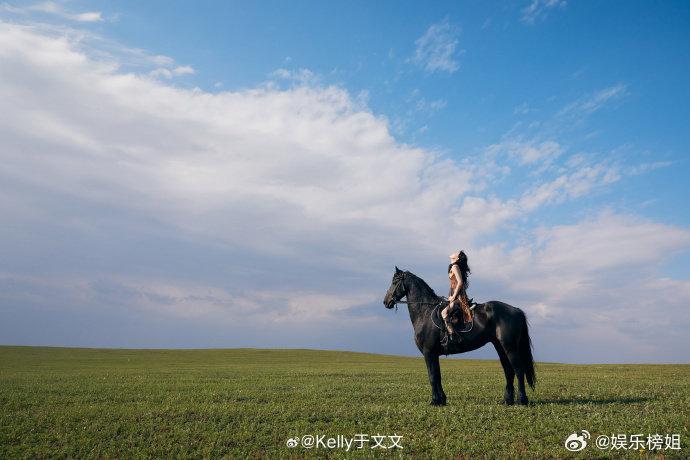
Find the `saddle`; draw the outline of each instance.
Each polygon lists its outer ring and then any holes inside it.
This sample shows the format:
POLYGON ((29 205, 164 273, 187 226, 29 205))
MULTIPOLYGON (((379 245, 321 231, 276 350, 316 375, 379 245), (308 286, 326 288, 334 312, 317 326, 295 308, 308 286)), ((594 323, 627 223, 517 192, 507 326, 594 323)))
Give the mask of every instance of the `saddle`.
MULTIPOLYGON (((473 312, 477 304, 475 304, 472 298, 468 298, 466 304, 462 302, 456 302, 456 307, 450 313, 449 321, 454 325, 462 325, 466 323, 472 323, 474 317, 473 312)), ((445 304, 450 303, 446 300, 445 304)))
MULTIPOLYGON (((452 311, 450 313, 449 321, 453 324, 456 334, 461 333, 466 333, 472 330, 474 323, 474 310, 479 305, 472 300, 474 299, 468 299, 468 315, 471 319, 468 321, 464 321, 465 314, 464 314, 461 302, 460 308, 456 308, 452 311)), ((441 342, 445 354, 448 355, 450 343, 460 339, 454 339, 450 337, 446 330, 443 318, 440 312, 444 308, 450 303, 445 298, 434 310, 432 314, 432 320, 436 326, 444 332, 441 342)))
MULTIPOLYGON (((456 332, 469 332, 473 323, 475 309, 478 304, 474 302, 472 298, 468 300, 469 308, 468 315, 471 319, 467 321, 464 320, 464 314, 462 308, 462 304, 458 304, 460 308, 454 308, 450 315, 449 320, 453 326, 458 328, 456 332)), ((444 321, 442 317, 441 312, 449 303, 447 299, 443 299, 440 303, 434 310, 432 314, 432 320, 439 328, 445 330, 444 321)))

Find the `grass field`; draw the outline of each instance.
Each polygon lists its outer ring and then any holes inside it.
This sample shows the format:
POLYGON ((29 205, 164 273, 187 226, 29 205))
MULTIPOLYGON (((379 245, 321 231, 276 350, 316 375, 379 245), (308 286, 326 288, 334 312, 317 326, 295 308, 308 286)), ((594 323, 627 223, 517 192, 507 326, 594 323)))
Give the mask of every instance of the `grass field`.
MULTIPOLYGON (((530 393, 530 407, 502 407, 503 377, 498 361, 442 359, 442 370, 449 406, 429 407, 430 393, 423 359, 331 351, 231 349, 223 350, 124 350, 0 347, 0 458, 43 457, 109 458, 172 457, 284 458, 299 457, 431 457, 435 458, 520 457, 566 457, 619 456, 636 458, 659 455, 648 451, 602 451, 593 446, 594 437, 601 434, 680 434, 682 450, 661 450, 667 458, 687 458, 690 426, 690 365, 569 365, 537 363, 538 390, 530 393), (308 434, 351 437, 356 434, 399 436, 402 449, 372 449, 373 439, 361 449, 286 447, 287 439, 308 434), (566 451, 563 444, 568 434, 584 428, 593 434, 589 446, 577 454, 566 451)), ((392 439, 384 437, 384 445, 392 445, 392 439)))

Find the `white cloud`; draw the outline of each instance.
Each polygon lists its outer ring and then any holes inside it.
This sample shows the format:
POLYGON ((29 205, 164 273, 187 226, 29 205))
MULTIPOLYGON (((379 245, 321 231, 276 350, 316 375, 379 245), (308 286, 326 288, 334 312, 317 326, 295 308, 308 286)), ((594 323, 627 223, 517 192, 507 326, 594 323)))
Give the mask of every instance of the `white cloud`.
POLYGON ((533 111, 527 102, 523 102, 523 103, 519 105, 514 108, 513 113, 515 115, 526 115, 533 111))
POLYGON ((603 89, 594 94, 582 98, 564 107, 557 113, 556 117, 577 117, 579 118, 588 116, 599 110, 610 102, 623 97, 627 94, 627 86, 621 83, 619 83, 603 89))
POLYGON ((297 292, 286 294, 288 308, 276 315, 272 320, 281 322, 286 321, 295 321, 300 322, 312 320, 326 319, 337 320, 340 312, 345 311, 357 306, 365 306, 380 303, 380 293, 376 292, 371 293, 341 294, 330 294, 318 292, 297 292))
POLYGON ((544 20, 550 11, 556 8, 564 8, 567 4, 567 0, 532 0, 530 4, 524 8, 521 12, 522 13, 521 20, 524 23, 532 25, 533 24, 540 20, 544 20))
POLYGON ((690 230, 657 223, 634 216, 604 212, 573 224, 549 227, 536 231, 533 239, 512 249, 506 249, 500 246, 486 246, 473 254, 474 273, 490 274, 490 283, 507 290, 505 300, 526 309, 535 329, 542 335, 536 339, 536 348, 544 359, 557 359, 560 345, 567 341, 572 346, 571 359, 579 361, 649 361, 664 356, 666 361, 681 362, 687 358, 684 332, 690 324, 690 315, 687 309, 690 291, 690 281, 665 279, 660 273, 662 263, 690 246, 690 230), (543 349, 549 341, 554 350, 543 349), (666 331, 662 338, 658 334, 659 329, 666 331), (594 342, 598 348, 588 348, 594 342))
POLYGON ((149 76, 153 78, 163 78, 170 79, 174 76, 171 70, 166 68, 157 68, 150 72, 149 71, 149 76))
POLYGON ((99 22, 103 20, 101 12, 86 12, 84 13, 79 13, 72 15, 70 15, 72 19, 82 22, 99 22))
POLYGON ((51 1, 47 1, 43 2, 37 3, 24 7, 16 7, 6 3, 0 4, 0 9, 15 14, 19 14, 23 15, 37 12, 56 16, 60 18, 78 22, 99 22, 103 21, 102 13, 97 11, 77 13, 68 12, 60 3, 51 1))
POLYGON ((284 68, 279 68, 271 73, 270 77, 280 80, 285 80, 305 85, 313 85, 319 83, 319 78, 311 70, 303 68, 292 70, 284 68))
POLYGON ((647 172, 653 171, 657 169, 664 168, 671 166, 674 162, 666 161, 655 161, 657 162, 645 163, 631 166, 626 169, 626 173, 632 175, 638 175, 643 174, 647 172))
POLYGON ((540 252, 540 263, 548 270, 555 270, 562 273, 573 267, 584 267, 589 275, 605 269, 637 267, 644 275, 650 267, 655 269, 660 260, 659 253, 669 257, 676 251, 690 245, 690 231, 653 222, 633 216, 616 215, 610 212, 605 212, 593 219, 584 221, 576 225, 568 225, 556 226, 541 233, 539 239, 543 248, 540 252))
POLYGON ((495 155, 506 154, 518 160, 520 164, 525 165, 537 163, 551 163, 563 153, 563 149, 559 143, 553 140, 540 141, 535 139, 525 141, 519 137, 515 137, 487 147, 486 152, 489 155, 495 155))
POLYGON ((150 58, 151 62, 159 66, 169 66, 173 65, 174 61, 174 59, 168 56, 162 55, 153 55, 155 56, 150 56, 150 58))
MULTIPOLYGON (((330 345, 335 328, 349 342, 362 331, 371 336, 382 326, 380 299, 389 270, 395 262, 422 275, 430 260, 445 260, 449 248, 467 245, 478 287, 494 283, 491 295, 526 308, 536 323, 535 341, 543 345, 553 327, 571 319, 572 308, 587 306, 575 318, 575 333, 585 336, 593 330, 589 317, 612 321, 628 309, 648 324, 655 299, 667 291, 670 300, 660 308, 680 314, 690 298, 687 281, 663 278, 657 270, 666 256, 688 247, 688 230, 610 213, 569 225, 547 227, 514 248, 481 244, 481 238, 502 225, 516 222, 542 205, 573 199, 625 176, 655 167, 625 170, 607 162, 571 161, 559 173, 501 199, 482 187, 515 165, 530 169, 564 156, 563 147, 553 139, 507 144, 491 158, 455 162, 436 152, 402 144, 393 138, 389 121, 366 108, 366 98, 353 97, 345 89, 298 78, 296 87, 281 90, 271 83, 248 90, 215 93, 182 89, 140 73, 123 71, 111 52, 105 62, 80 43, 78 34, 62 34, 0 22, 0 104, 9 115, 0 126, 0 211, 3 215, 2 237, 4 286, 0 291, 0 310, 21 314, 20 303, 45 315, 79 305, 78 318, 101 306, 114 316, 126 311, 149 312, 154 325, 169 318, 185 318, 184 327, 205 318, 200 334, 204 340, 208 329, 221 326, 251 344, 252 336, 275 333, 292 345, 305 337, 330 345), (596 308, 604 300, 609 309, 596 308)), ((650 356, 666 356, 656 348, 684 342, 673 330, 660 343, 635 338, 650 356)), ((174 73, 174 60, 140 53, 150 63, 174 73)), ((399 346, 409 346, 409 324, 400 323, 399 346)), ((612 337, 627 345, 631 333, 616 326, 612 337)), ((237 347, 239 342, 216 342, 237 347)))
POLYGON ((5 45, 0 53, 4 67, 16 70, 2 74, 3 105, 13 112, 2 137, 5 173, 46 193, 59 192, 124 207, 134 207, 193 234, 229 241, 239 241, 260 251, 294 251, 308 241, 326 246, 346 233, 348 242, 332 249, 334 253, 371 250, 373 235, 382 234, 377 251, 387 251, 404 241, 422 241, 434 246, 452 235, 452 228, 436 228, 434 222, 448 215, 469 185, 469 173, 431 152, 399 144, 389 134, 387 121, 363 109, 341 88, 303 86, 286 90, 267 88, 217 94, 173 88, 133 74, 118 73, 112 66, 103 66, 74 50, 68 39, 51 39, 22 26, 2 24, 0 31, 5 45), (257 228, 255 221, 269 215, 271 219, 257 228), (395 236, 383 236, 389 228, 395 236), (46 147, 53 153, 45 158, 46 147))
POLYGON ((195 69, 190 66, 178 66, 173 69, 173 73, 176 75, 190 75, 195 74, 195 69))
POLYGON ((431 25, 423 35, 415 41, 416 48, 412 61, 426 70, 430 72, 440 71, 453 73, 459 69, 460 65, 457 59, 457 51, 459 28, 450 23, 447 18, 442 21, 431 25))
POLYGON ((603 187, 620 179, 621 176, 618 167, 602 163, 580 165, 556 177, 531 186, 519 196, 503 200, 495 196, 485 197, 469 195, 464 198, 460 207, 455 214, 454 218, 458 225, 464 228, 463 237, 468 241, 473 241, 478 238, 496 231, 508 222, 521 218, 525 218, 542 206, 560 203, 578 198, 595 189, 603 187))
POLYGON ((175 76, 186 75, 190 75, 195 74, 195 70, 190 66, 178 66, 171 69, 162 67, 157 68, 147 74, 153 78, 160 78, 171 79, 175 76))
POLYGON ((584 166, 540 185, 526 192, 520 199, 520 204, 524 210, 532 210, 546 203, 551 203, 579 197, 596 187, 605 186, 620 179, 620 174, 618 168, 604 163, 584 166))
POLYGON ((462 238, 468 243, 473 241, 478 237, 492 232, 496 230, 507 221, 517 218, 522 212, 516 199, 502 200, 495 197, 486 198, 477 196, 468 196, 463 199, 462 205, 454 215, 454 218, 458 225, 463 227, 462 238))

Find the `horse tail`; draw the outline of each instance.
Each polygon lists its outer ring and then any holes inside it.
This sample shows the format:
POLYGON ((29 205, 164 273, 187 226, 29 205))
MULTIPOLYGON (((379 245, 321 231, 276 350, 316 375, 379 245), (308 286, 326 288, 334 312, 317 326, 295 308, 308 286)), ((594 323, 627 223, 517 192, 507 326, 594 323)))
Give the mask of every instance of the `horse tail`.
POLYGON ((533 389, 533 391, 536 383, 536 377, 534 361, 532 353, 533 348, 531 339, 529 335, 529 328, 527 319, 524 312, 520 311, 522 319, 520 329, 518 345, 518 350, 521 366, 528 384, 533 389))

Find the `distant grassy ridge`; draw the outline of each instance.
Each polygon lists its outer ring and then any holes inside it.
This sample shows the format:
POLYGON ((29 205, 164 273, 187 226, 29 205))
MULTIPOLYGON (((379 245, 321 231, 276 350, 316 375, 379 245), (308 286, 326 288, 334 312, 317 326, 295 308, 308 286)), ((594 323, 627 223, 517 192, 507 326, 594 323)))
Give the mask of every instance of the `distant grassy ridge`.
POLYGON ((687 458, 690 426, 690 365, 577 365, 537 363, 538 390, 529 394, 533 403, 528 408, 500 406, 505 380, 498 360, 442 359, 443 382, 450 406, 441 408, 429 407, 430 393, 425 365, 422 358, 336 351, 244 349, 152 350, 23 347, 2 346, 0 356, 0 458, 53 457, 99 458, 183 457, 276 458, 325 457, 415 457, 506 458, 619 456, 633 458, 656 457, 656 453, 632 451, 604 452, 591 445, 576 454, 564 449, 565 438, 574 431, 584 429, 593 434, 681 434, 682 451, 661 450, 667 458, 687 458), (401 435, 402 450, 365 449, 288 448, 287 439, 308 434, 350 437, 358 433, 373 435, 401 435))

